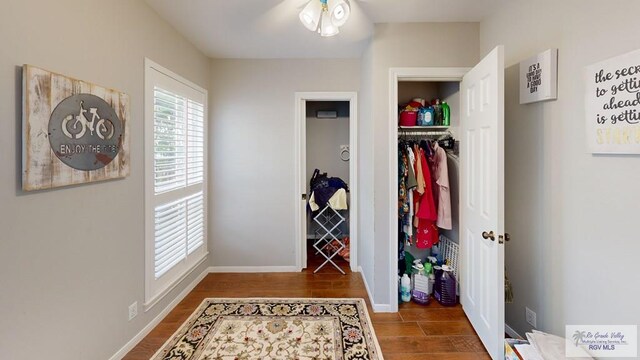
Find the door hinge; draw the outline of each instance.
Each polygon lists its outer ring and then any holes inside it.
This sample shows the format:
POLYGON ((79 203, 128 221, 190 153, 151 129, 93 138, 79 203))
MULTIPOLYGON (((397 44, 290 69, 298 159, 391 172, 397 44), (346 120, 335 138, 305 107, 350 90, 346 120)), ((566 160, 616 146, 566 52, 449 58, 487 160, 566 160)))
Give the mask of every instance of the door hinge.
POLYGON ((499 244, 504 244, 505 241, 510 241, 510 235, 507 233, 503 234, 505 235, 499 235, 499 244))

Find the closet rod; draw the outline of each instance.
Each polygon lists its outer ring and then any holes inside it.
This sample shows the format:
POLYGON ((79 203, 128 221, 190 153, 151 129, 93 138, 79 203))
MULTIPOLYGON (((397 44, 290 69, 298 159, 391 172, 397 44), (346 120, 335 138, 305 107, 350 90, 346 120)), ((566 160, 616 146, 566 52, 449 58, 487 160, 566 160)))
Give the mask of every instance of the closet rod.
POLYGON ((421 131, 402 131, 397 134, 400 136, 405 136, 403 135, 412 136, 416 136, 435 135, 439 136, 446 135, 452 135, 451 132, 447 131, 433 131, 429 132, 421 131))

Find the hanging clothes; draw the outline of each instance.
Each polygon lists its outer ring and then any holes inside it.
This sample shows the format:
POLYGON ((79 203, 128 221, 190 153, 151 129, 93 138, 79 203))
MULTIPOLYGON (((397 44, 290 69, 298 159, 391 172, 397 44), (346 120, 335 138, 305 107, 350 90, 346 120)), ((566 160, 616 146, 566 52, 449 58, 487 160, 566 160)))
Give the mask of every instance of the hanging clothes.
POLYGON ((409 213, 405 217, 402 222, 402 231, 406 234, 405 241, 409 245, 413 244, 414 234, 413 220, 414 216, 414 195, 413 191, 409 191, 408 195, 409 213))
POLYGON ((405 235, 405 241, 407 245, 412 245, 414 238, 414 228, 412 224, 415 212, 414 211, 414 190, 417 186, 417 181, 415 167, 415 156, 411 147, 403 143, 401 143, 400 147, 404 152, 407 162, 407 166, 408 172, 406 188, 407 188, 407 196, 408 212, 403 219, 402 224, 402 229, 405 235))
POLYGON ((411 190, 417 187, 417 181, 415 169, 415 157, 412 150, 410 146, 406 146, 404 150, 406 154, 407 158, 408 175, 407 180, 407 190, 411 190))
POLYGON ((398 228, 398 274, 404 273, 406 267, 405 260, 411 257, 409 245, 421 249, 429 249, 437 245, 439 241, 439 228, 446 229, 451 229, 452 220, 448 170, 446 163, 448 156, 440 144, 436 145, 436 140, 429 140, 426 136, 422 139, 407 140, 407 138, 398 139, 398 228))
POLYGON ((415 168, 416 180, 417 178, 416 192, 420 195, 424 194, 426 185, 425 181, 424 174, 422 167, 422 163, 420 155, 420 150, 418 146, 414 145, 413 153, 416 157, 415 168))
POLYGON ((416 247, 422 249, 427 249, 431 248, 439 242, 439 232, 435 222, 430 220, 420 219, 419 224, 417 229, 416 242, 416 247))
POLYGON ((421 171, 424 186, 424 190, 421 194, 419 190, 420 186, 418 184, 418 193, 420 194, 419 201, 419 205, 416 211, 416 218, 434 221, 437 219, 437 214, 433 194, 431 173, 426 160, 426 156, 424 150, 419 148, 417 149, 418 157, 415 161, 419 164, 418 171, 421 171))
POLYGON ((408 160, 406 154, 403 152, 401 147, 399 147, 398 152, 398 216, 400 220, 409 212, 409 208, 407 202, 407 190, 408 168, 408 160))
MULTIPOLYGON (((435 141, 425 140, 411 141, 401 140, 398 144, 398 234, 399 248, 404 250, 404 246, 414 245, 418 248, 423 249, 431 248, 439 242, 439 229, 452 229, 451 199, 447 163, 447 155, 443 148, 435 141)), ((399 258, 404 257, 401 253, 399 258)))
POLYGON ((433 163, 433 174, 435 181, 435 190, 437 202, 437 218, 436 225, 440 228, 450 230, 452 229, 452 220, 451 207, 450 190, 448 170, 447 159, 447 155, 444 149, 439 146, 438 142, 434 142, 433 145, 434 150, 433 163))
POLYGON ((424 185, 424 190, 422 194, 417 189, 413 196, 418 198, 415 201, 415 216, 414 225, 417 229, 416 234, 416 246, 422 249, 431 248, 438 240, 438 231, 435 222, 437 219, 437 212, 434 201, 431 175, 429 167, 427 163, 425 151, 418 146, 414 147, 416 158, 416 171, 418 174, 418 189, 420 186, 420 180, 424 185))

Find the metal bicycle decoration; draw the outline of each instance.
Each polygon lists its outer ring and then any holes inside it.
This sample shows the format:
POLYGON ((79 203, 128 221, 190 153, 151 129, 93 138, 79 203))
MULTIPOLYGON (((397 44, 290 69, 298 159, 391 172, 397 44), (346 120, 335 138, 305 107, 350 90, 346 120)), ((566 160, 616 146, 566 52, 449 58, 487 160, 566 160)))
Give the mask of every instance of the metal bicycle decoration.
POLYGON ((88 111, 84 109, 84 101, 81 99, 79 113, 75 116, 71 114, 67 115, 62 122, 62 131, 69 139, 81 139, 89 128, 91 135, 94 135, 94 131, 99 138, 103 140, 108 140, 112 138, 114 134, 114 126, 112 121, 108 119, 104 119, 100 118, 97 112, 97 108, 90 108, 89 112, 93 115, 89 122, 85 114, 88 111), (70 128, 69 122, 74 119, 76 120, 70 128), (73 135, 70 131, 76 132, 73 135))
POLYGON ((51 115, 48 128, 51 148, 56 156, 65 164, 75 169, 86 171, 96 170, 106 166, 119 154, 122 135, 122 124, 115 111, 109 103, 95 95, 83 93, 70 96, 60 102, 51 115))

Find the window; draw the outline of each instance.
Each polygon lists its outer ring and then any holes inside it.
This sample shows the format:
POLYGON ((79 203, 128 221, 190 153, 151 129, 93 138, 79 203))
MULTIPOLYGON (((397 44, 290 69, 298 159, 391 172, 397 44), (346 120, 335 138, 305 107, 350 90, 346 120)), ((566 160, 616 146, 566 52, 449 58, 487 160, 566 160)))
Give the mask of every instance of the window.
POLYGON ((145 66, 145 224, 146 259, 145 274, 146 281, 145 304, 147 309, 151 307, 202 262, 207 257, 206 194, 207 177, 206 154, 206 134, 207 94, 205 90, 147 59, 145 66))

